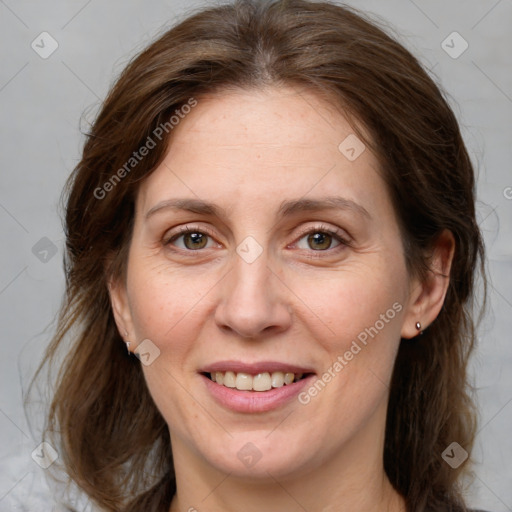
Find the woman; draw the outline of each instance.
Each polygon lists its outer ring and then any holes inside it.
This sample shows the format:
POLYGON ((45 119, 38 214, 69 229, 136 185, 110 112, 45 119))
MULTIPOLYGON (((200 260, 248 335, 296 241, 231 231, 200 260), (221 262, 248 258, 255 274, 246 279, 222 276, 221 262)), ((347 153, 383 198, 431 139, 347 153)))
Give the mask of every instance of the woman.
POLYGON ((475 433, 474 409, 467 389, 466 366, 474 344, 473 281, 485 254, 475 218, 473 170, 454 115, 436 85, 403 47, 355 11, 332 4, 293 0, 269 2, 244 1, 201 11, 170 30, 130 63, 113 87, 87 139, 82 159, 69 181, 66 209, 67 293, 57 333, 45 358, 53 361, 69 337, 73 344, 62 367, 49 416, 48 439, 57 446, 67 474, 104 511, 321 511, 466 511, 460 484, 475 433))

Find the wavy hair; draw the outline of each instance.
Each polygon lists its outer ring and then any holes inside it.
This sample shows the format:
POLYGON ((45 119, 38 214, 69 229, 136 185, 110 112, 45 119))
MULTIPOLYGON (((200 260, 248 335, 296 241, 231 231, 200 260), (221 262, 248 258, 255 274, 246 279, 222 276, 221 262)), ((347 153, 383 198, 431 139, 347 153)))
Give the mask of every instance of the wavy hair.
POLYGON ((449 285, 443 308, 434 323, 416 340, 401 340, 391 384, 383 458, 385 471, 396 490, 404 496, 409 512, 465 510, 459 480, 467 464, 453 470, 441 457, 446 447, 455 440, 470 453, 475 433, 475 415, 467 375, 467 362, 475 344, 474 282, 480 270, 484 278, 484 248, 475 217, 475 175, 455 117, 441 90, 417 60, 385 30, 354 9, 329 3, 303 0, 253 1, 244 0, 200 10, 167 31, 129 63, 111 89, 85 140, 82 157, 69 179, 65 190, 66 290, 56 332, 39 370, 55 362, 64 351, 46 424, 46 437, 58 444, 64 468, 70 479, 105 511, 167 511, 176 488, 168 428, 147 389, 139 361, 128 354, 113 317, 107 285, 110 278, 124 279, 134 216, 134 201, 141 182, 158 166, 166 152, 172 130, 145 156, 124 173, 120 171, 152 134, 193 98, 200 102, 201 95, 231 88, 255 89, 283 85, 306 88, 344 109, 356 132, 377 157, 399 221, 409 273, 424 277, 429 270, 429 256, 439 234, 446 229, 452 231, 456 244, 449 285), (364 126, 367 138, 357 125, 364 126))

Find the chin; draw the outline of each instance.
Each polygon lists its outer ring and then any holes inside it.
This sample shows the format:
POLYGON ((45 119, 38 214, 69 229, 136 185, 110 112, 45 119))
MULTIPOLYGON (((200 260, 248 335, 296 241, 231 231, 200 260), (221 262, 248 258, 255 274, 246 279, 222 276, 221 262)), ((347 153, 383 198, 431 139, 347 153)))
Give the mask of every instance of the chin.
POLYGON ((229 437, 223 448, 217 443, 218 448, 212 451, 211 447, 215 442, 211 443, 207 451, 202 454, 210 465, 219 471, 237 478, 263 481, 273 478, 283 480, 306 473, 315 465, 314 461, 317 457, 317 451, 310 443, 306 444, 298 439, 294 440, 287 437, 286 442, 277 436, 272 440, 273 435, 266 432, 257 432, 251 435, 246 434, 229 437), (308 451, 303 450, 308 446, 308 451))

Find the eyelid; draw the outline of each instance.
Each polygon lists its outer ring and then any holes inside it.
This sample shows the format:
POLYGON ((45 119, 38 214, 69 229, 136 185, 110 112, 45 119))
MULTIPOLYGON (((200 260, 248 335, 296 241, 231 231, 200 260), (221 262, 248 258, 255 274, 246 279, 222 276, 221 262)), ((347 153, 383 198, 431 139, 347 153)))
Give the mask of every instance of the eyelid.
MULTIPOLYGON (((320 232, 324 232, 336 238, 342 246, 350 246, 351 240, 347 233, 337 228, 333 228, 324 224, 313 225, 300 229, 298 234, 293 242, 287 246, 294 245, 305 236, 312 233, 320 232)), ((202 233, 214 240, 217 239, 210 229, 202 227, 186 224, 187 225, 178 226, 173 234, 167 237, 164 237, 163 241, 164 245, 171 245, 171 242, 186 234, 196 232, 202 233)), ((338 246, 334 248, 321 251, 310 251, 316 253, 327 253, 336 250, 338 246)), ((201 249, 197 250, 187 250, 186 253, 198 253, 202 251, 201 249)), ((183 251, 182 249, 174 247, 179 251, 183 251)))
MULTIPOLYGON (((207 228, 185 224, 187 225, 178 226, 175 231, 169 236, 164 236, 163 241, 164 246, 170 245, 175 240, 181 236, 190 233, 198 232, 206 235, 215 241, 215 236, 212 231, 207 228)), ((190 250, 186 252, 200 252, 200 250, 192 251, 194 250, 190 250)), ((181 248, 175 248, 179 250, 181 248)))
MULTIPOLYGON (((292 245, 294 245, 306 235, 313 233, 320 232, 324 232, 337 238, 339 242, 343 245, 350 246, 351 242, 351 238, 346 232, 341 230, 338 228, 333 228, 324 224, 319 225, 311 226, 301 229, 299 234, 296 238, 292 245)), ((312 251, 315 252, 328 252, 337 248, 335 248, 322 251, 312 251)))

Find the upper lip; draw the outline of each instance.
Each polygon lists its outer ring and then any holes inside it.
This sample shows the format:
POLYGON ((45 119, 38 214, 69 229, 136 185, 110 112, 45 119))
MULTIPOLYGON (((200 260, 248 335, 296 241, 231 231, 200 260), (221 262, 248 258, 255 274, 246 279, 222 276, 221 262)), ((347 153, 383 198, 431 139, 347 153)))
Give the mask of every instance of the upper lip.
POLYGON ((226 372, 231 371, 235 373, 243 372, 248 374, 255 375, 266 372, 270 373, 280 371, 284 373, 314 373, 313 369, 303 366, 275 361, 263 361, 251 363, 246 363, 239 361, 230 360, 228 361, 220 361, 207 365, 200 370, 201 373, 226 372))

